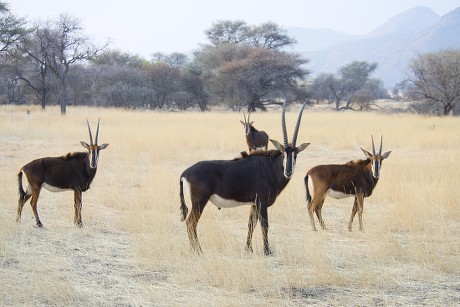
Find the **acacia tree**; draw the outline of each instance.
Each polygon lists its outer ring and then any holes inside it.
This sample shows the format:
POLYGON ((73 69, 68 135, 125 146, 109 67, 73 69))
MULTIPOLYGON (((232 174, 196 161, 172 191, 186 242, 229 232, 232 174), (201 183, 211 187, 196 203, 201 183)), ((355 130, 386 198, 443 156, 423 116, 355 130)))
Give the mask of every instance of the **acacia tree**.
POLYGON ((435 52, 421 54, 413 59, 409 67, 409 81, 412 86, 412 93, 422 98, 429 106, 430 111, 446 115, 454 112, 454 108, 460 101, 460 49, 448 49, 435 52))
MULTIPOLYGON (((321 74, 315 81, 315 93, 321 96, 316 99, 326 99, 329 101, 334 101, 336 111, 343 110, 352 109, 352 105, 355 100, 355 95, 370 82, 376 82, 369 79, 370 75, 374 72, 377 67, 377 63, 370 63, 363 61, 355 61, 339 68, 337 75, 331 74, 321 74), (345 101, 345 106, 341 105, 343 101, 345 101)), ((372 84, 368 86, 375 86, 372 84)))
POLYGON ((313 81, 310 87, 311 93, 312 91, 312 96, 316 101, 318 103, 321 101, 325 100, 329 103, 335 102, 335 98, 331 90, 330 86, 335 80, 334 74, 328 73, 320 73, 313 81))
POLYGON ((200 67, 193 64, 195 63, 191 63, 182 69, 182 75, 181 82, 184 94, 182 99, 177 99, 176 103, 180 109, 185 109, 194 105, 196 105, 199 107, 200 111, 204 111, 208 110, 210 98, 205 88, 205 81, 203 69, 200 67))
POLYGON ((26 22, 24 18, 18 18, 11 13, 7 3, 0 2, 0 69, 1 73, 0 80, 0 96, 5 99, 4 102, 20 101, 22 98, 22 90, 20 85, 20 81, 14 72, 14 68, 11 64, 11 53, 14 52, 16 46, 22 41, 29 31, 26 27, 26 22))
POLYGON ((257 108, 264 109, 271 104, 280 104, 282 100, 295 99, 306 93, 299 90, 298 81, 302 81, 309 72, 303 67, 308 61, 297 54, 282 51, 283 47, 293 44, 295 40, 287 36, 284 30, 279 28, 276 24, 268 23, 252 27, 241 21, 221 21, 214 24, 210 29, 205 32, 211 44, 204 47, 196 53, 194 62, 196 66, 203 67, 206 89, 214 100, 228 104, 235 109, 247 104, 249 111, 257 108))
POLYGON ((93 57, 107 46, 107 44, 101 48, 95 47, 83 33, 79 20, 67 14, 61 14, 56 22, 51 27, 49 23, 44 28, 46 43, 43 51, 45 55, 47 65, 58 80, 58 91, 59 103, 61 107, 61 113, 63 116, 66 112, 68 84, 68 77, 69 71, 74 64, 78 64, 91 59, 93 57))
POLYGON ((205 31, 205 34, 213 47, 216 47, 220 45, 229 43, 234 44, 242 43, 247 41, 250 30, 250 28, 245 22, 241 20, 235 21, 224 20, 222 21, 218 21, 213 24, 211 28, 205 31))
POLYGON ((6 52, 20 42, 23 38, 29 31, 25 26, 26 22, 24 18, 19 18, 13 15, 10 11, 7 4, 3 2, 0 2, 0 53, 6 52))
POLYGON ((219 68, 219 73, 213 80, 214 87, 220 90, 224 97, 229 98, 234 101, 237 100, 246 102, 250 112, 257 108, 264 109, 269 105, 276 104, 280 104, 279 98, 284 98, 297 89, 297 80, 302 80, 308 72, 301 67, 306 61, 296 54, 283 53, 261 48, 249 48, 247 56, 224 64, 219 68))
POLYGON ((178 53, 174 53, 170 55, 166 55, 162 53, 155 53, 153 56, 153 60, 151 64, 147 65, 144 69, 149 83, 153 90, 153 101, 150 105, 151 108, 155 107, 161 109, 172 102, 173 98, 173 94, 179 90, 181 68, 187 63, 187 58, 184 54, 178 53))
POLYGON ((148 83, 142 70, 147 61, 138 56, 116 50, 105 50, 93 57, 90 62, 91 73, 89 77, 91 81, 91 94, 93 102, 99 105, 132 108, 143 107, 152 101, 153 92, 149 88, 148 83))
POLYGON ((223 20, 213 24, 211 28, 205 31, 207 37, 213 47, 216 47, 223 44, 248 44, 254 47, 279 50, 283 47, 292 45, 296 43, 295 39, 288 36, 286 30, 281 28, 276 24, 272 22, 264 23, 260 25, 250 26, 245 22, 240 20, 235 21, 223 20))
POLYGON ((52 93, 56 88, 56 80, 49 67, 46 57, 47 40, 44 28, 37 25, 34 31, 29 34, 27 38, 22 41, 12 55, 12 64, 19 79, 27 86, 40 102, 42 109, 45 109, 52 93))

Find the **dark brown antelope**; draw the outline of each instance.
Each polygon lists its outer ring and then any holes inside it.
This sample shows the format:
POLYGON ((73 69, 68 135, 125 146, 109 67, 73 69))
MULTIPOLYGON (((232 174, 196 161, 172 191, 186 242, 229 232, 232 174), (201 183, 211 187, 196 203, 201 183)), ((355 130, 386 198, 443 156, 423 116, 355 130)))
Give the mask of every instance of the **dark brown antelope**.
POLYGON ((322 207, 327 196, 337 199, 353 196, 355 197, 351 217, 348 224, 349 231, 352 231, 352 222, 357 211, 358 213, 360 231, 363 231, 362 217, 364 198, 370 196, 377 183, 379 178, 382 161, 390 155, 391 151, 382 154, 382 136, 378 154, 375 153, 375 148, 372 135, 372 154, 361 148, 367 158, 366 160, 360 160, 350 161, 345 164, 339 165, 321 165, 314 167, 308 171, 305 177, 306 197, 308 205, 308 211, 313 230, 316 231, 313 213, 315 212, 320 224, 323 229, 326 229, 321 212, 322 207), (313 198, 310 193, 310 189, 313 193, 313 198))
POLYGON ((299 113, 292 140, 292 144, 288 143, 285 120, 285 109, 283 105, 282 118, 282 126, 284 145, 275 140, 270 140, 277 150, 257 151, 233 160, 225 160, 203 161, 199 162, 185 170, 180 177, 181 220, 186 222, 191 249, 199 253, 201 249, 197 236, 197 225, 204 208, 209 200, 219 208, 230 208, 245 205, 251 206, 248 228, 248 233, 246 245, 246 250, 252 252, 252 236, 254 228, 260 218, 263 238, 264 251, 265 255, 271 254, 268 239, 268 219, 267 208, 271 206, 290 180, 294 171, 297 154, 306 149, 309 143, 304 143, 296 148, 296 142, 305 103, 299 113), (189 215, 183 192, 184 188, 188 191, 192 207, 189 215))
POLYGON ((42 227, 43 225, 40 220, 37 209, 37 203, 42 187, 52 192, 74 190, 74 200, 75 214, 74 221, 76 225, 82 226, 81 212, 82 208, 82 192, 88 190, 92 181, 96 174, 99 155, 99 151, 105 149, 109 144, 98 145, 99 120, 98 122, 96 136, 93 144, 93 140, 91 130, 88 120, 87 121, 90 139, 90 145, 81 140, 81 145, 89 151, 83 152, 69 153, 60 157, 48 157, 34 160, 22 167, 18 175, 19 195, 17 214, 17 222, 20 222, 22 210, 25 203, 29 198, 32 198, 30 203, 35 217, 37 226, 42 227))
POLYGON ((248 113, 248 116, 247 121, 245 115, 243 111, 244 118, 244 122, 240 120, 240 122, 244 125, 246 140, 250 152, 258 149, 262 149, 266 150, 268 149, 268 145, 269 137, 265 131, 258 131, 253 125, 254 121, 250 121, 250 118, 251 112, 248 113))

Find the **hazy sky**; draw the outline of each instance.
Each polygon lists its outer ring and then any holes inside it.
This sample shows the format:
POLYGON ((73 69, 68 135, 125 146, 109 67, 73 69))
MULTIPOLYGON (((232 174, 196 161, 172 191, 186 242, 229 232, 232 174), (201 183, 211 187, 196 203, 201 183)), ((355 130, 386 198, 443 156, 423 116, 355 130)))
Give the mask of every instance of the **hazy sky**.
POLYGON ((460 0, 229 0, 225 1, 213 0, 133 0, 127 1, 111 0, 79 0, 75 1, 61 0, 0 0, 8 3, 11 10, 16 16, 27 17, 28 21, 54 19, 61 13, 68 13, 80 19, 86 34, 96 41, 111 41, 110 48, 115 48, 149 58, 153 52, 188 52, 196 48, 205 41, 204 31, 212 26, 213 22, 220 20, 244 20, 250 25, 258 25, 271 20, 282 27, 327 28, 350 34, 366 34, 393 16, 413 7, 424 6, 431 8, 439 15, 443 15, 460 6, 460 0))

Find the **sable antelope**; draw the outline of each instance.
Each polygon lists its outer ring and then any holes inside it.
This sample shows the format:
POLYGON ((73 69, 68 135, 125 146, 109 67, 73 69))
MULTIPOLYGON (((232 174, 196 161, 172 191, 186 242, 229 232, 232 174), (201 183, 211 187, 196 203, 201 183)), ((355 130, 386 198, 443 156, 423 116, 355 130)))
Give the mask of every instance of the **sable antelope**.
POLYGON ((250 121, 250 116, 251 112, 248 113, 248 116, 247 121, 245 115, 243 111, 244 118, 244 122, 240 120, 240 122, 244 125, 245 131, 246 141, 250 152, 259 149, 264 148, 266 151, 268 148, 268 142, 269 138, 266 132, 264 131, 258 131, 253 125, 254 121, 250 121))
POLYGON ((297 156, 300 152, 306 149, 309 143, 304 143, 296 148, 296 142, 302 115, 305 103, 299 113, 292 140, 292 144, 288 143, 285 120, 285 109, 283 105, 282 118, 282 127, 284 143, 282 146, 277 140, 270 140, 277 150, 263 151, 256 151, 233 160, 223 160, 203 161, 199 162, 185 170, 180 177, 181 221, 186 220, 187 231, 192 250, 200 253, 201 249, 197 236, 197 225, 204 208, 209 200, 219 208, 230 208, 245 205, 251 206, 248 228, 246 250, 252 252, 252 236, 254 228, 260 218, 263 238, 264 251, 265 255, 271 254, 268 241, 268 219, 267 208, 271 206, 292 177, 297 156), (185 187, 188 191, 192 207, 189 215, 183 191, 185 187))
POLYGON ((39 218, 37 210, 37 203, 42 187, 52 192, 56 192, 70 190, 74 190, 74 200, 75 214, 74 221, 76 225, 82 226, 81 212, 82 206, 82 192, 88 190, 97 170, 97 166, 99 155, 99 151, 105 149, 109 144, 98 145, 99 119, 98 122, 96 136, 93 144, 93 140, 91 130, 88 120, 87 121, 90 139, 90 145, 83 141, 81 141, 82 146, 88 150, 88 152, 81 152, 69 153, 60 157, 47 157, 34 160, 22 167, 18 175, 19 195, 17 214, 17 222, 20 221, 23 207, 26 201, 32 196, 30 203, 35 217, 37 226, 42 227, 43 225, 39 218))
POLYGON ((354 196, 355 198, 350 220, 348 226, 350 232, 352 229, 352 222, 357 211, 358 213, 360 231, 363 231, 362 217, 364 198, 370 196, 377 183, 379 178, 382 161, 390 156, 391 150, 382 154, 382 136, 378 154, 375 153, 374 139, 371 135, 372 141, 372 154, 361 148, 367 159, 351 161, 341 165, 322 165, 316 166, 309 170, 305 177, 306 197, 308 205, 308 210, 313 230, 316 231, 313 213, 314 211, 323 229, 327 229, 322 218, 321 211, 326 195, 337 199, 354 196), (309 184, 312 188, 313 198, 310 193, 309 184))

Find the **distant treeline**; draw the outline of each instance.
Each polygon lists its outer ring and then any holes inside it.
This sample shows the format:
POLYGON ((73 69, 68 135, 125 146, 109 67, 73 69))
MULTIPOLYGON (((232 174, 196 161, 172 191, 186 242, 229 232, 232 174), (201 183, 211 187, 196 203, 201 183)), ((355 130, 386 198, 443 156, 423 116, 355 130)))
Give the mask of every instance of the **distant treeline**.
MULTIPOLYGON (((309 78, 308 60, 297 53, 289 52, 287 47, 296 43, 295 39, 287 35, 285 30, 270 22, 255 26, 248 25, 243 21, 217 21, 205 32, 208 42, 193 53, 192 59, 181 53, 164 54, 154 52, 149 60, 133 54, 111 49, 109 43, 97 47, 86 35, 79 20, 67 14, 60 15, 57 19, 29 24, 26 19, 14 16, 5 3, 0 2, 0 22, 4 25, 0 30, 0 103, 7 104, 40 104, 44 109, 48 105, 61 105, 61 113, 65 114, 67 105, 87 105, 132 108, 165 109, 197 109, 204 111, 213 106, 226 106, 230 109, 264 110, 271 105, 303 101, 310 98, 311 103, 328 102, 337 110, 368 110, 375 100, 383 98, 406 99, 423 102, 422 112, 448 114, 455 111, 459 94, 450 95, 447 102, 445 92, 438 87, 437 92, 421 83, 416 64, 424 61, 424 54, 413 61, 410 78, 391 91, 384 88, 382 80, 370 78, 379 64, 359 61, 344 64, 335 74, 325 72, 314 79, 309 78)), ((455 64, 459 51, 454 49, 450 54, 455 64)), ((450 73, 458 79, 459 73, 450 73)), ((445 69, 451 69, 453 65, 447 65, 445 69)))

